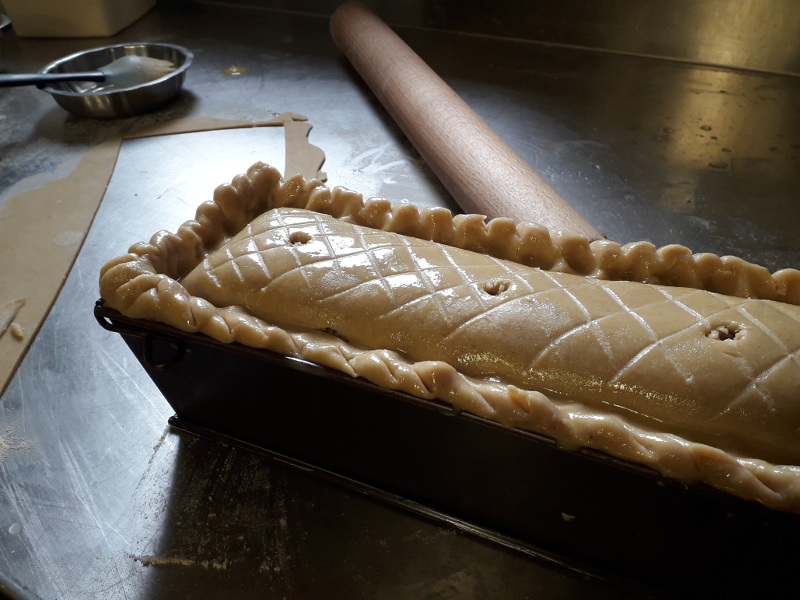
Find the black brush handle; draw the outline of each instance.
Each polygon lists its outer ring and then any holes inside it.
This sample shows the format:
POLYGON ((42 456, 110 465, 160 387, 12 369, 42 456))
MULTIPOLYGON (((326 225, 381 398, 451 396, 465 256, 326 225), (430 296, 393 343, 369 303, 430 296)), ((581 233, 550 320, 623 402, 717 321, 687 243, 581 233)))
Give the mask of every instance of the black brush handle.
POLYGON ((91 72, 65 73, 44 73, 22 74, 8 74, 0 75, 0 87, 13 87, 31 85, 43 86, 47 84, 74 81, 79 81, 102 82, 106 80, 107 75, 100 71, 93 71, 91 72))

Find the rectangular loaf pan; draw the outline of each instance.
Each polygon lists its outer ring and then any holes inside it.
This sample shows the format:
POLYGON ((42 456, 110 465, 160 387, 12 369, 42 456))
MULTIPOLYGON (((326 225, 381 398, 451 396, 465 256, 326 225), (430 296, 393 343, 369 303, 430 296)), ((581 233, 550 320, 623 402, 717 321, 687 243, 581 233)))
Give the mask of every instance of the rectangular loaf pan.
POLYGON ((189 334, 159 323, 128 318, 98 302, 94 313, 102 327, 120 334, 176 413, 173 422, 200 434, 224 437, 301 463, 348 486, 357 485, 383 499, 463 526, 490 539, 549 558, 599 577, 618 579, 680 596, 761 596, 788 590, 800 559, 800 517, 742 501, 704 486, 688 487, 645 468, 593 451, 560 449, 548 438, 503 426, 465 413, 457 414, 448 405, 389 390, 309 362, 235 344, 223 344, 201 334, 189 334))

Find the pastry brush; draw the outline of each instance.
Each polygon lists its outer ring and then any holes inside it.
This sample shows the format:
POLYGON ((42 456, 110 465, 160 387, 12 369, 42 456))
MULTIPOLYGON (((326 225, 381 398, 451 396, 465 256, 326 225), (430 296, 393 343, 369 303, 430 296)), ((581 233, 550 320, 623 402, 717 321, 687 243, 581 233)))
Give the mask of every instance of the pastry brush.
POLYGON ((100 82, 117 88, 130 87, 157 79, 172 72, 177 67, 171 61, 136 55, 126 55, 96 70, 83 72, 12 74, 0 75, 0 87, 8 87, 30 85, 41 86, 54 83, 79 81, 100 82))

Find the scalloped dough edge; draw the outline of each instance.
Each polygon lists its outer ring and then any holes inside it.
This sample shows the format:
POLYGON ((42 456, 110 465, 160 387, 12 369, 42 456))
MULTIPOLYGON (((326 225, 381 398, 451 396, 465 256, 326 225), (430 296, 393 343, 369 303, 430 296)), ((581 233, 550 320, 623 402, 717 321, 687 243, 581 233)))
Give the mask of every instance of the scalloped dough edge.
POLYGON ((630 424, 617 415, 604 415, 603 427, 597 427, 597 412, 581 404, 551 399, 541 393, 467 377, 444 362, 411 362, 390 350, 357 348, 325 333, 288 330, 271 325, 236 307, 218 308, 201 298, 191 296, 178 281, 206 256, 268 209, 286 207, 309 209, 361 225, 468 249, 538 268, 594 277, 698 288, 720 293, 800 304, 800 271, 787 269, 771 274, 767 269, 738 258, 692 253, 685 247, 675 245, 658 248, 643 241, 622 246, 607 240, 590 242, 584 237, 499 218, 487 222, 482 215, 453 215, 445 208, 422 208, 381 199, 366 199, 360 194, 340 188, 329 189, 319 181, 295 177, 283 181, 278 170, 258 162, 246 172, 214 190, 214 199, 199 206, 195 220, 184 223, 176 233, 157 232, 148 243, 134 244, 126 254, 108 262, 101 270, 100 291, 105 304, 130 317, 162 322, 187 332, 205 334, 224 343, 236 342, 299 358, 366 379, 382 387, 449 403, 453 407, 499 423, 549 436, 566 448, 588 447, 653 469, 663 475, 690 484, 703 483, 736 496, 780 510, 800 514, 800 466, 771 464, 765 461, 734 456, 716 448, 630 424))

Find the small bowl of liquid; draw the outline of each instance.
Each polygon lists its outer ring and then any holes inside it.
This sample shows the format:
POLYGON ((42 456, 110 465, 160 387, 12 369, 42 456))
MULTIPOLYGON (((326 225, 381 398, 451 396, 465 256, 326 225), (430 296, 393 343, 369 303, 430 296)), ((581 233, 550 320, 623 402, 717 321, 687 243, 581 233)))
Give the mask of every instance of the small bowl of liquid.
POLYGON ((179 45, 154 43, 130 43, 102 47, 79 52, 52 62, 42 69, 42 73, 72 73, 97 70, 126 55, 148 57, 171 62, 175 68, 167 74, 134 86, 123 87, 111 85, 105 82, 63 82, 44 85, 40 88, 51 95, 63 109, 80 116, 94 118, 116 118, 132 116, 151 111, 175 97, 182 89, 186 73, 193 60, 193 53, 179 45))

